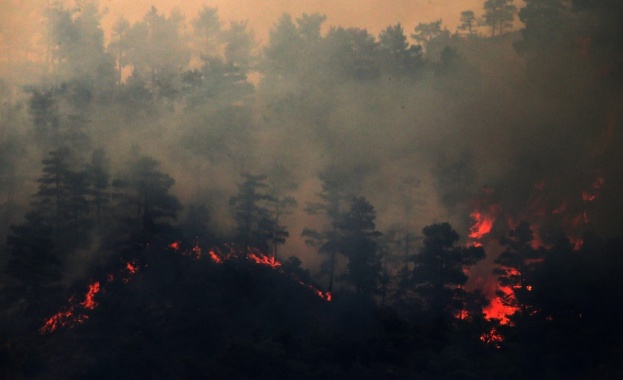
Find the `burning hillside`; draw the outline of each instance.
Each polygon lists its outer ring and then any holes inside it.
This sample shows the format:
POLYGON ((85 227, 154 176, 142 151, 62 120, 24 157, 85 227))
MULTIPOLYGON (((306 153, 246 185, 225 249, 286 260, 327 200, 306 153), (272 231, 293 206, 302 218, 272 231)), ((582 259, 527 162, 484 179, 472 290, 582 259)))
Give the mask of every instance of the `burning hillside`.
MULTIPOLYGON (((0 241, 0 326, 0 378, 217 378, 262 379, 509 378, 619 378, 623 333, 620 328, 623 219, 623 101, 623 10, 617 1, 555 0, 483 0, 478 9, 454 9, 456 13, 414 23, 410 10, 420 5, 383 7, 401 16, 385 28, 361 24, 365 2, 339 5, 359 21, 342 26, 325 13, 282 14, 258 31, 250 30, 257 20, 225 22, 219 11, 232 8, 195 4, 179 11, 147 6, 142 17, 115 11, 115 1, 75 0, 29 2, 10 0, 0 10, 6 25, 0 31, 0 99, 0 241)), ((314 6, 303 1, 296 9, 314 6)))

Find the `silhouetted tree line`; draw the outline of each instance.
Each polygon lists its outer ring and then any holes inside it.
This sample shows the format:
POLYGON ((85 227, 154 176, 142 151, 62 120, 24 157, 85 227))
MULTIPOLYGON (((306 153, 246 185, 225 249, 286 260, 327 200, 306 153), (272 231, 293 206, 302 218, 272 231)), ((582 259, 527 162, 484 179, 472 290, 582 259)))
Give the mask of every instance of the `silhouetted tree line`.
MULTIPOLYGON (((169 243, 181 237, 189 248, 198 241, 186 233, 210 229, 192 217, 175 227, 180 203, 169 191, 175 180, 159 170, 158 161, 139 155, 116 178, 109 174, 106 155, 100 149, 93 152, 90 162, 79 162, 68 148, 59 148, 43 159, 39 187, 23 224, 10 227, 6 273, 12 278, 3 285, 10 295, 2 299, 10 310, 9 319, 2 353, 7 375, 44 378, 62 373, 89 376, 103 370, 102 375, 172 374, 188 359, 192 366, 181 370, 185 377, 237 376, 242 378, 353 376, 369 377, 428 378, 463 376, 523 378, 527 377, 616 376, 622 331, 617 326, 621 307, 618 301, 623 291, 618 275, 623 268, 619 240, 604 240, 586 233, 583 247, 577 251, 563 234, 549 247, 534 247, 534 235, 527 222, 521 222, 498 241, 504 250, 497 258, 493 273, 507 292, 499 294, 504 305, 514 308, 507 324, 484 316, 488 302, 480 290, 466 291, 469 268, 485 258, 484 248, 459 246, 460 236, 447 222, 424 227, 420 247, 415 254, 407 253, 399 271, 384 271, 383 256, 395 254, 390 246, 383 250, 382 234, 375 229, 375 208, 364 198, 339 192, 339 182, 326 175, 320 203, 308 205, 311 213, 323 212, 328 224, 323 231, 307 229, 303 233, 324 257, 333 301, 327 302, 283 273, 294 273, 296 278, 313 281, 294 256, 284 262, 283 272, 241 261, 220 264, 171 253, 169 243), (100 262, 91 264, 90 278, 100 278, 127 262, 142 263, 143 269, 130 284, 114 283, 98 299, 100 305, 83 325, 41 336, 37 326, 59 306, 70 289, 63 288, 62 275, 82 249, 99 251, 100 262), (69 362, 56 361, 59 355, 69 355, 77 349, 82 352, 69 362), (136 369, 134 360, 146 360, 136 369), (111 360, 117 364, 102 370, 111 360)), ((238 227, 233 237, 244 256, 251 247, 270 254, 270 245, 282 243, 287 231, 267 206, 276 200, 264 193, 266 175, 243 174, 238 194, 230 199, 238 227)))

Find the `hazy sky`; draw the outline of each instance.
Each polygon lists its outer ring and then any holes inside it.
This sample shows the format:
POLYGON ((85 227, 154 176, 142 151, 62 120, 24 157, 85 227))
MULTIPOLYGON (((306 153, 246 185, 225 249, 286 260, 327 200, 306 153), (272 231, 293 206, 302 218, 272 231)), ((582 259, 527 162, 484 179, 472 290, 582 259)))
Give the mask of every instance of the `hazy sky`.
POLYGON ((406 32, 410 33, 417 23, 431 21, 441 18, 451 31, 455 30, 462 10, 474 10, 478 16, 482 11, 483 0, 207 0, 203 1, 175 0, 100 0, 100 6, 109 8, 105 23, 109 23, 122 14, 131 21, 139 20, 153 4, 161 12, 168 14, 172 8, 177 7, 189 18, 193 18, 203 5, 218 7, 222 21, 248 19, 259 41, 266 42, 268 31, 283 12, 290 13, 294 18, 304 13, 320 12, 328 16, 326 26, 336 25, 366 28, 375 35, 386 26, 401 22, 406 32))

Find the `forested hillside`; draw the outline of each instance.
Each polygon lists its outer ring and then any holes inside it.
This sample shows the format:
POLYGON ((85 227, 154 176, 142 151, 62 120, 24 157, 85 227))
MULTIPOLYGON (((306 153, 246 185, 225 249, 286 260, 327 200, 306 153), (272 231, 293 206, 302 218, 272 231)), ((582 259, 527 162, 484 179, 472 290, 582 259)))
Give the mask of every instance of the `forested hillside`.
POLYGON ((452 378, 565 379, 620 378, 623 334, 620 327, 623 259, 623 156, 623 6, 618 1, 556 0, 486 0, 481 9, 463 10, 459 27, 451 31, 441 19, 412 25, 393 24, 374 35, 365 28, 341 27, 320 13, 281 16, 275 20, 265 42, 259 43, 247 20, 222 20, 216 7, 204 6, 198 14, 163 13, 154 7, 136 22, 120 17, 108 31, 101 24, 106 10, 97 1, 85 0, 69 5, 59 2, 27 7, 11 1, 11 6, 41 21, 44 32, 16 38, 0 27, 0 42, 5 42, 0 86, 0 376, 14 379, 99 378, 437 379, 452 378))

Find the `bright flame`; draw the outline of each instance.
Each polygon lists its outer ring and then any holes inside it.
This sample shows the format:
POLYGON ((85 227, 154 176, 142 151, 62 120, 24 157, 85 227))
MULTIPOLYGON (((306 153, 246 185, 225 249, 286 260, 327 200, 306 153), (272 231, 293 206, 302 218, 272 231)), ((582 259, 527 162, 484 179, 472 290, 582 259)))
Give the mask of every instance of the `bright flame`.
POLYGON ((129 261, 126 265, 126 268, 130 274, 134 274, 138 272, 138 266, 137 266, 129 261))
MULTIPOLYGON (((495 318, 500 320, 500 324, 508 324, 509 322, 508 316, 513 314, 517 309, 514 307, 503 304, 503 303, 500 297, 495 297, 490 303, 483 311, 487 319, 491 319, 495 318)), ((508 289, 502 289, 503 293, 509 294, 510 290, 508 289)))
POLYGON ((490 205, 486 211, 475 210, 470 215, 474 222, 468 235, 470 242, 467 244, 475 246, 482 246, 481 240, 485 236, 490 233, 501 208, 497 205, 490 205))
POLYGON ((221 264, 223 261, 216 253, 214 250, 209 250, 209 254, 212 261, 218 264, 221 264))
POLYGON ((249 253, 247 257, 258 264, 265 265, 275 268, 280 267, 281 263, 277 261, 274 257, 270 257, 265 255, 252 253, 249 253))
POLYGON ((81 304, 84 308, 93 310, 98 304, 94 301, 94 297, 100 290, 100 282, 96 282, 90 285, 89 286, 89 290, 86 295, 84 300, 81 304))
MULTIPOLYGON (((258 265, 265 265, 284 274, 282 263, 277 260, 272 256, 268 256, 256 249, 250 248, 245 257, 258 265)), ((225 261, 240 257, 241 253, 236 250, 233 245, 226 245, 228 252, 222 252, 219 248, 214 248, 207 251, 209 257, 211 261, 217 264, 221 264, 225 261)), ((289 274, 293 279, 301 285, 311 290, 319 297, 329 302, 332 300, 332 296, 330 292, 324 292, 309 284, 301 280, 293 274, 289 274)), ((179 242, 176 242, 169 245, 175 250, 180 252, 181 255, 193 256, 198 260, 203 258, 204 255, 202 250, 197 243, 190 251, 179 251, 179 242)))
POLYGON ((49 318, 39 330, 40 334, 44 334, 53 332, 60 327, 66 327, 71 319, 73 312, 73 306, 69 310, 61 311, 49 318))
POLYGON ((62 327, 65 328, 71 328, 78 324, 83 323, 89 316, 81 312, 76 312, 76 308, 80 307, 87 310, 92 310, 98 305, 94 298, 96 294, 100 291, 100 282, 94 282, 87 287, 89 288, 85 296, 84 301, 77 303, 74 297, 70 297, 68 301, 69 305, 64 308, 45 321, 43 326, 39 330, 40 334, 45 334, 50 333, 62 327))
POLYGON ((499 333, 495 327, 494 327, 489 330, 490 331, 484 333, 480 336, 480 340, 484 342, 484 343, 491 344, 495 345, 496 348, 500 348, 500 345, 502 341, 503 343, 503 338, 501 334, 499 333))

